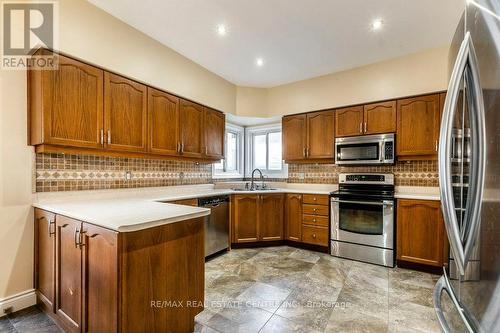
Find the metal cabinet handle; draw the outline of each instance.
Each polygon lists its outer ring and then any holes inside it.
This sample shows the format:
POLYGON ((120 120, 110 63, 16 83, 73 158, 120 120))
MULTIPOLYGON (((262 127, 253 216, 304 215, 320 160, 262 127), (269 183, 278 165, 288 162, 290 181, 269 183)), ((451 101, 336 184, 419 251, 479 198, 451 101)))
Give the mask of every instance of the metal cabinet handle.
POLYGON ((313 201, 317 201, 317 198, 315 197, 314 196, 313 201))
POLYGON ((180 145, 180 152, 183 153, 184 153, 184 145, 183 141, 180 145))
POLYGON ((306 149, 304 146, 303 151, 303 156, 305 159, 306 155, 306 149))
POLYGON ((53 219, 48 221, 48 234, 50 238, 53 235, 55 235, 55 227, 54 230, 53 230, 52 226, 56 227, 55 226, 55 219, 53 219))
POLYGON ((79 233, 79 247, 81 248, 85 246, 84 238, 84 234, 85 234, 88 232, 82 229, 81 229, 79 233))
POLYGON ((361 122, 359 125, 359 132, 362 133, 363 133, 363 125, 361 122))
POLYGON ((108 130, 107 133, 107 144, 111 144, 111 130, 108 130))
POLYGON ((450 79, 443 112, 443 120, 440 130, 438 157, 440 191, 444 221, 451 247, 459 273, 464 276, 466 266, 474 245, 479 228, 480 221, 479 217, 484 186, 485 155, 484 151, 485 143, 485 130, 484 105, 478 70, 477 58, 470 33, 467 32, 459 50, 456 62, 450 79), (474 156, 471 160, 471 181, 469 189, 466 211, 464 219, 464 228, 461 230, 456 216, 451 175, 451 152, 453 119, 459 96, 461 79, 465 74, 467 97, 471 118, 471 141, 473 145, 472 152, 474 156))
POLYGON ((78 248, 80 239, 80 231, 77 226, 75 229, 74 236, 75 249, 76 248, 78 248))
POLYGON ((314 235, 313 233, 312 238, 316 239, 316 237, 317 237, 315 233, 314 235))
POLYGON ((313 222, 317 222, 317 221, 314 217, 313 222))
POLYGON ((441 297, 444 291, 446 292, 455 306, 468 331, 471 333, 476 332, 480 332, 478 329, 479 326, 476 321, 466 308, 461 305, 449 283, 446 273, 444 270, 444 274, 438 281, 434 289, 433 295, 433 299, 435 311, 442 329, 444 333, 449 333, 453 332, 450 328, 445 317, 441 302, 441 297))
POLYGON ((104 145, 104 131, 102 128, 100 131, 100 144, 103 145, 104 145))
POLYGON ((364 133, 367 133, 367 122, 364 122, 364 133))

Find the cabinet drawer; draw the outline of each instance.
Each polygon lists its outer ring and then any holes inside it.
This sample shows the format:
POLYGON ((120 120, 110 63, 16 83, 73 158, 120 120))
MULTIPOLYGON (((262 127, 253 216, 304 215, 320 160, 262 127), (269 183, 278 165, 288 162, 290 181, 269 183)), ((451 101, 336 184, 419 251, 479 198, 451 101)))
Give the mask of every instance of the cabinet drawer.
POLYGON ((325 205, 328 206, 329 202, 329 196, 327 195, 303 194, 303 202, 306 204, 325 205))
POLYGON ((322 226, 328 227, 329 225, 329 221, 328 217, 323 216, 307 215, 303 215, 303 222, 304 224, 308 224, 322 226))
POLYGON ((328 228, 324 227, 319 227, 303 225, 302 228, 302 241, 305 243, 319 245, 324 246, 328 246, 328 228))
POLYGON ((303 207, 303 213, 307 215, 313 215, 328 216, 329 214, 329 206, 317 205, 304 204, 303 207))

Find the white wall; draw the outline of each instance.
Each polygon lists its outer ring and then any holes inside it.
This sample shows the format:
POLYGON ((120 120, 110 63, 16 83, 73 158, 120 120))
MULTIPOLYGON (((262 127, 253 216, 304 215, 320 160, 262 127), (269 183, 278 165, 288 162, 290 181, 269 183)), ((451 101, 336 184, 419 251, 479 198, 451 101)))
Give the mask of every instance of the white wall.
POLYGON ((33 148, 27 146, 27 132, 26 71, 4 71, 0 70, 0 213, 0 299, 32 288, 33 274, 33 220, 31 207, 33 158, 33 148))

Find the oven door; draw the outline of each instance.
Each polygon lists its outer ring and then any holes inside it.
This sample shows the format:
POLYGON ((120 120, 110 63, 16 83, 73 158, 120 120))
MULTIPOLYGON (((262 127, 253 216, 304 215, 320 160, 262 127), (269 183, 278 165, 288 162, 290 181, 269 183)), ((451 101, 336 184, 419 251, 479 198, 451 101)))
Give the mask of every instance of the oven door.
POLYGON ((336 164, 378 164, 382 163, 384 159, 382 155, 382 141, 378 142, 350 143, 336 143, 336 164))
POLYGON ((394 201, 390 200, 370 200, 346 199, 333 197, 331 200, 331 216, 332 220, 331 227, 332 240, 342 241, 390 249, 394 249, 394 201))

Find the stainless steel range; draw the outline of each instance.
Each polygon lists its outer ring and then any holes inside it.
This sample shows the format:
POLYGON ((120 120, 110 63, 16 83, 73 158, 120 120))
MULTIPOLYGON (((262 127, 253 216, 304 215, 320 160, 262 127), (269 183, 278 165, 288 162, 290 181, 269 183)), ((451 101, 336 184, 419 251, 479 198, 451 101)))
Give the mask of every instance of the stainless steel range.
POLYGON ((394 267, 394 174, 339 173, 339 190, 331 193, 331 255, 346 258, 367 262, 390 267, 394 267))

